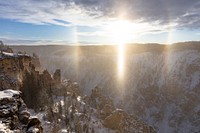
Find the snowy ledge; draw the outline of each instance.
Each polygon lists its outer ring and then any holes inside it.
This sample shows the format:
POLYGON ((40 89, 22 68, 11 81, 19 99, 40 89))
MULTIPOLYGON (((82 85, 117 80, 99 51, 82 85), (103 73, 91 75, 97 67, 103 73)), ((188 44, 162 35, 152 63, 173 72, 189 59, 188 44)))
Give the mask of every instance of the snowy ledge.
POLYGON ((17 91, 9 89, 8 90, 0 91, 0 99, 7 98, 11 98, 15 95, 20 95, 21 92, 19 91, 17 91))
POLYGON ((27 54, 25 54, 13 53, 3 52, 1 53, 0 54, 0 58, 7 58, 20 57, 32 57, 27 54))

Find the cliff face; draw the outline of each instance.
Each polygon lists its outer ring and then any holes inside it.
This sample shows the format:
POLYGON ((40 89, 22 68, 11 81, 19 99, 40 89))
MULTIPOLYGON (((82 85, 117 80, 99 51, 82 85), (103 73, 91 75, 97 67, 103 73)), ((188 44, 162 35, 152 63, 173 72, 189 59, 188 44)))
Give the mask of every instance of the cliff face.
POLYGON ((47 70, 45 70, 42 72, 36 71, 34 65, 32 65, 30 71, 25 70, 23 73, 23 79, 22 83, 21 90, 23 94, 23 97, 28 107, 36 109, 43 108, 43 107, 48 105, 49 99, 49 93, 53 90, 60 87, 61 82, 60 71, 58 70, 55 72, 54 77, 51 76, 47 70))
POLYGON ((12 49, 1 44, 0 51, 1 49, 0 56, 0 91, 1 89, 0 96, 0 130, 2 133, 6 132, 13 133, 11 132, 22 133, 24 132, 29 133, 41 133, 42 131, 41 123, 39 119, 30 117, 30 113, 27 110, 26 104, 30 107, 35 109, 40 107, 43 104, 47 104, 44 102, 48 102, 47 91, 48 88, 57 84, 60 83, 61 78, 60 77, 60 72, 58 69, 55 75, 56 80, 53 79, 46 69, 44 72, 39 72, 40 68, 40 64, 39 59, 35 56, 32 57, 26 54, 18 53, 13 53, 12 49), (22 99, 22 98, 25 99, 26 105, 22 99), (22 93, 18 91, 22 91, 22 93))
POLYGON ((25 70, 29 71, 29 66, 31 62, 31 57, 25 54, 18 54, 3 52, 1 52, 0 55, 0 89, 2 90, 7 89, 20 90, 20 88, 22 85, 23 75, 23 71, 25 70))

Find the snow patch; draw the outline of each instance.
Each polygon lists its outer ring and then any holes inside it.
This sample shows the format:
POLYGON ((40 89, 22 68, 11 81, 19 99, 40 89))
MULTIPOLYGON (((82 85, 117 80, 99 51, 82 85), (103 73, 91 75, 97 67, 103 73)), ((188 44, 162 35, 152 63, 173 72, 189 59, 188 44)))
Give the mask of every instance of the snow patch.
POLYGON ((0 99, 7 98, 11 98, 15 95, 19 95, 21 93, 19 91, 15 91, 10 89, 8 90, 0 91, 0 99))

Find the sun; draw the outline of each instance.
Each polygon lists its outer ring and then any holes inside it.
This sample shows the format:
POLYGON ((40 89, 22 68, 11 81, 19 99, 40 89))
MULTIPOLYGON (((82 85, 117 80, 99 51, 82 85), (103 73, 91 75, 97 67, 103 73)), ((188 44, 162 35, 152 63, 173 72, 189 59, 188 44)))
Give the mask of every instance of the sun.
POLYGON ((119 45, 124 44, 130 41, 131 41, 131 40, 133 37, 133 24, 128 21, 124 20, 116 20, 118 21, 111 22, 108 26, 109 35, 114 43, 119 45))

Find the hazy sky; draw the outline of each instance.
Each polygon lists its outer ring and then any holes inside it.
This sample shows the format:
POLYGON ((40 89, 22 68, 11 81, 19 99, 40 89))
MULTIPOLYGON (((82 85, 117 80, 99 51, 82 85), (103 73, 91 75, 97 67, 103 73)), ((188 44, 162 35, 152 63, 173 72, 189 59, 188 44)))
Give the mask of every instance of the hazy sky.
POLYGON ((0 39, 10 44, 112 44, 121 37, 122 38, 128 36, 126 42, 138 42, 143 43, 147 42, 166 43, 170 43, 182 41, 191 41, 200 40, 200 0, 0 0, 0 39))

